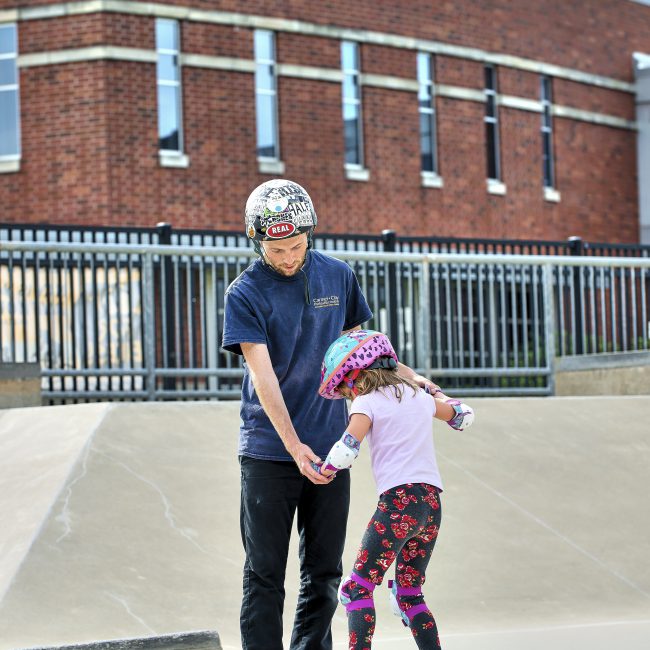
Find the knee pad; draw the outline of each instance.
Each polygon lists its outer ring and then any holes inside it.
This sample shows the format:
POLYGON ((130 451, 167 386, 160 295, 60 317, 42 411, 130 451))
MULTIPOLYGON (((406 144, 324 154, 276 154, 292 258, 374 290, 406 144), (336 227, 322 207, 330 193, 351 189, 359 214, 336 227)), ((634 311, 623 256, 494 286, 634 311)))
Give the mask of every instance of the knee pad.
POLYGON ((405 608, 401 601, 401 596, 418 596, 423 597, 421 587, 401 587, 394 580, 389 580, 388 585, 390 592, 389 597, 393 613, 402 619, 402 622, 405 626, 410 627, 411 622, 414 617, 421 612, 428 611, 428 607, 424 601, 412 607, 405 608))
POLYGON ((338 591, 338 598, 340 603, 343 604, 347 612, 359 609, 368 608, 374 609, 374 605, 373 592, 376 586, 353 572, 347 577, 342 579, 338 591), (369 591, 369 596, 357 596, 350 591, 350 584, 353 582, 369 591))

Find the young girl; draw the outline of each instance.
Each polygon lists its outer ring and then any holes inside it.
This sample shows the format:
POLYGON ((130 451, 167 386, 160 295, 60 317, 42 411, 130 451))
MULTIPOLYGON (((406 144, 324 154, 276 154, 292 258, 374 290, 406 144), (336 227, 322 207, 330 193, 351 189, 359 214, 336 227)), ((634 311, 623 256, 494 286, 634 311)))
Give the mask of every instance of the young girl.
POLYGON ((352 573, 341 581, 338 598, 348 612, 349 650, 365 650, 371 647, 375 623, 373 591, 381 583, 390 565, 396 560, 395 581, 388 582, 393 610, 410 629, 419 649, 438 650, 440 646, 436 624, 421 592, 427 566, 437 537, 441 518, 440 495, 442 484, 437 465, 431 429, 431 417, 445 420, 455 429, 462 430, 471 425, 474 417, 472 409, 457 400, 451 400, 439 391, 433 396, 397 373, 397 357, 389 340, 383 333, 369 330, 355 330, 345 334, 333 342, 326 353, 322 368, 320 395, 330 399, 347 398, 352 400, 349 424, 341 439, 332 448, 319 470, 324 475, 333 475, 339 470, 349 467, 358 454, 361 441, 367 436, 370 448, 372 469, 379 498, 377 509, 364 534, 352 573))

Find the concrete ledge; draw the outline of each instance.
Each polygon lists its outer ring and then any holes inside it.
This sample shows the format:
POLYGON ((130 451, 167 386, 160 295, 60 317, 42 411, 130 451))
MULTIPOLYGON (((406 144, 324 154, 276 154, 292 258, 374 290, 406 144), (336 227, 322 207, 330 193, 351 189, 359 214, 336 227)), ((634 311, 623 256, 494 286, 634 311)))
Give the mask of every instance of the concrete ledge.
POLYGON ((38 406, 42 405, 41 390, 41 369, 39 363, 0 363, 0 409, 20 407, 38 406))
POLYGON ((650 395, 650 352, 628 352, 626 353, 613 353, 560 357, 555 359, 555 372, 556 396, 578 395, 650 395))
POLYGON ((60 646, 38 646, 27 650, 133 650, 137 649, 148 650, 222 650, 218 633, 214 631, 196 631, 168 635, 100 641, 84 644, 60 646))

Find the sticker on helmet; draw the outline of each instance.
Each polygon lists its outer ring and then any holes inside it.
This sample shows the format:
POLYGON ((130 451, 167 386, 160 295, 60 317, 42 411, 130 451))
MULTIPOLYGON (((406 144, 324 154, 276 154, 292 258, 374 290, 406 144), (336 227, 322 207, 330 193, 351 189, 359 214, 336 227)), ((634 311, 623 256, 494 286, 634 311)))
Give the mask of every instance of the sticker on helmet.
POLYGON ((267 230, 267 236, 271 238, 284 238, 289 236, 293 234, 296 228, 293 223, 287 222, 281 222, 270 226, 267 230))
POLYGON ((255 228, 252 226, 254 225, 249 225, 247 230, 247 234, 250 239, 253 239, 255 236, 255 228))
POLYGON ((275 191, 267 200, 266 205, 267 210, 273 213, 280 213, 285 211, 288 205, 288 197, 278 196, 275 191))

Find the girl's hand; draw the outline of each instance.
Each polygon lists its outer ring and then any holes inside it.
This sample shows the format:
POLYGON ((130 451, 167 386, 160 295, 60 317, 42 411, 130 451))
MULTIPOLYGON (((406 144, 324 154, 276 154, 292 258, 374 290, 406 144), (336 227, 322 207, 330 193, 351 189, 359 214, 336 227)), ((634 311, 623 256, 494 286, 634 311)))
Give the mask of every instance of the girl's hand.
POLYGON ((315 484, 324 484, 328 483, 328 478, 320 474, 317 467, 322 461, 311 449, 308 445, 298 442, 294 447, 289 450, 302 475, 315 484))

